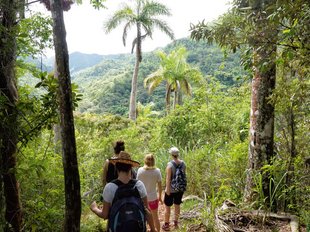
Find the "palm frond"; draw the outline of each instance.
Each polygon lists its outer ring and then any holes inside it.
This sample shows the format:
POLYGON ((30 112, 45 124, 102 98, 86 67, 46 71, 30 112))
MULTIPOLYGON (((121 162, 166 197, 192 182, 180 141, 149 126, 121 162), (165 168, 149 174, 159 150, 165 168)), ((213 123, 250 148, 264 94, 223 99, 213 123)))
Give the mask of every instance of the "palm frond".
POLYGON ((106 32, 107 33, 111 32, 114 29, 122 23, 127 21, 128 22, 133 20, 135 16, 134 15, 133 10, 127 5, 125 5, 124 8, 121 9, 117 11, 113 14, 111 18, 104 22, 104 25, 103 25, 106 32))
MULTIPOLYGON (((142 26, 142 27, 144 30, 147 36, 149 36, 152 40, 152 33, 153 29, 152 26, 147 23, 143 23, 142 26)), ((144 39, 147 37, 143 38, 144 39)))
POLYGON ((134 24, 134 22, 132 21, 130 21, 126 23, 123 31, 123 35, 122 38, 124 46, 126 46, 126 41, 128 33, 128 29, 129 31, 130 29, 134 24))
POLYGON ((173 40, 175 39, 173 30, 172 30, 166 22, 162 20, 158 19, 154 19, 152 20, 152 24, 155 28, 156 27, 166 34, 167 36, 173 40))
POLYGON ((151 93, 160 85, 163 80, 162 76, 158 76, 158 77, 157 79, 153 79, 155 80, 149 84, 148 88, 148 92, 151 93))
POLYGON ((141 15, 146 17, 147 18, 154 16, 171 16, 170 10, 164 5, 158 2, 152 1, 146 1, 144 5, 143 6, 141 13, 140 13, 141 15))
POLYGON ((131 54, 132 54, 137 43, 137 38, 135 38, 132 43, 132 45, 131 54))
POLYGON ((147 76, 144 80, 144 87, 147 88, 148 88, 150 94, 157 86, 159 86, 162 81, 164 80, 163 71, 162 69, 158 69, 158 70, 154 72, 147 76))

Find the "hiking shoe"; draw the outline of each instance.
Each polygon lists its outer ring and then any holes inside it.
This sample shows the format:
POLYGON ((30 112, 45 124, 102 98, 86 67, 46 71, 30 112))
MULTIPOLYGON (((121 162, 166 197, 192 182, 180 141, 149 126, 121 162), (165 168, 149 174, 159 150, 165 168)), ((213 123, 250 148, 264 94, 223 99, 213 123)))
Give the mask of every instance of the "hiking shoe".
POLYGON ((175 228, 179 228, 178 221, 174 221, 174 226, 175 228))
POLYGON ((164 223, 162 227, 163 230, 166 231, 170 231, 170 228, 169 223, 164 223))

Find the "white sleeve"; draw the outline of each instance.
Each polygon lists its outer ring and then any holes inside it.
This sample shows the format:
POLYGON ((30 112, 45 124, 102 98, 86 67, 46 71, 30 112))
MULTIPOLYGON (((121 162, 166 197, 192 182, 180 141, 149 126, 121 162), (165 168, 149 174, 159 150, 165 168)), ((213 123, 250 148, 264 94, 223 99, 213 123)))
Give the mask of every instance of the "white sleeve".
POLYGON ((140 167, 137 172, 137 176, 136 179, 140 179, 139 178, 141 174, 141 170, 142 172, 141 168, 142 167, 140 167))
POLYGON ((138 180, 136 184, 136 186, 140 194, 141 198, 143 198, 147 196, 147 192, 145 187, 142 181, 138 180))
POLYGON ((158 173, 157 178, 157 182, 162 182, 162 178, 161 174, 160 169, 157 169, 158 173))
POLYGON ((103 200, 108 203, 112 204, 114 197, 116 191, 118 187, 116 184, 112 183, 107 183, 103 191, 103 200))

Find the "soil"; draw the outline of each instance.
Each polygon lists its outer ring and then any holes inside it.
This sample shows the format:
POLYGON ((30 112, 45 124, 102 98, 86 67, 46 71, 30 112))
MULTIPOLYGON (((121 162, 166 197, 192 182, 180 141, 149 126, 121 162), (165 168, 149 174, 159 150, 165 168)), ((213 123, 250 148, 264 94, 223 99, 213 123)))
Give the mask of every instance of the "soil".
MULTIPOLYGON (((291 232, 291 229, 289 220, 280 220, 273 218, 265 218, 263 223, 261 218, 256 217, 248 212, 240 212, 232 214, 219 216, 223 218, 220 220, 222 220, 230 227, 230 231, 243 232, 291 232)), ((176 231, 199 232, 208 232, 207 227, 202 223, 197 223, 200 213, 201 207, 196 207, 197 212, 193 211, 189 212, 185 212, 181 210, 180 223, 180 228, 178 229, 173 227, 173 219, 174 217, 173 211, 173 207, 171 211, 170 224, 170 231, 176 231), (192 214, 192 218, 189 220, 184 220, 184 218, 188 218, 188 214, 192 214)), ((162 226, 164 222, 164 216, 165 208, 163 204, 159 204, 159 218, 162 226)), ((305 225, 299 227, 299 232, 307 232, 305 225)))

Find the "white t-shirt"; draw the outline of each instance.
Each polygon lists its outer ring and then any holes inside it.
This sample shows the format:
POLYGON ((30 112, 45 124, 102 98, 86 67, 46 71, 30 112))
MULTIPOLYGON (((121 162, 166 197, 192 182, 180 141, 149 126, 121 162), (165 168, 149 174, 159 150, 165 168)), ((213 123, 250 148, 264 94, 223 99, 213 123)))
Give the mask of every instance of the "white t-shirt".
POLYGON ((162 177, 161 174, 160 170, 157 168, 148 170, 142 167, 141 166, 138 170, 137 175, 137 179, 141 180, 144 184, 147 192, 147 197, 148 201, 153 201, 157 199, 158 199, 157 194, 156 187, 158 182, 161 182, 162 177))
MULTIPOLYGON (((118 187, 116 184, 109 182, 111 183, 106 184, 104 189, 103 192, 103 200, 108 203, 112 204, 114 197, 116 191, 118 187)), ((141 198, 143 198, 147 196, 146 188, 145 187, 143 183, 143 182, 138 180, 135 185, 137 188, 140 194, 141 198)))

